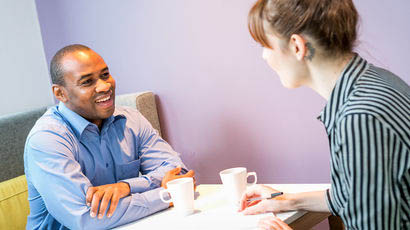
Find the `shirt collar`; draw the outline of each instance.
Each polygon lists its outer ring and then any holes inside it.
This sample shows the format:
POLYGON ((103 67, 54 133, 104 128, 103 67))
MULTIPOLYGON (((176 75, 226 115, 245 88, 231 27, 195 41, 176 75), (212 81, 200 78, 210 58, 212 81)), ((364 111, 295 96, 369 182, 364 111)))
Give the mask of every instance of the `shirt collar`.
POLYGON ((80 137, 83 132, 87 126, 91 124, 91 122, 90 122, 78 114, 66 107, 64 103, 60 102, 58 106, 58 111, 60 112, 67 122, 74 130, 77 137, 80 137))
MULTIPOLYGON (((86 128, 88 126, 93 124, 75 112, 66 107, 64 103, 60 102, 58 106, 58 110, 67 122, 74 130, 78 138, 80 138, 80 137, 86 128)), ((103 127, 107 126, 117 120, 121 118, 126 118, 122 110, 120 111, 119 112, 116 108, 113 115, 108 118, 104 120, 103 127)))
POLYGON ((362 58, 357 54, 351 59, 342 72, 333 89, 329 99, 327 103, 317 119, 321 120, 324 124, 328 134, 334 126, 335 121, 337 113, 343 105, 347 102, 356 81, 360 75, 362 75, 369 65, 366 60, 362 58))
POLYGON ((103 125, 104 127, 107 126, 112 123, 122 118, 126 119, 126 117, 124 111, 120 109, 116 109, 119 107, 117 105, 116 108, 112 116, 111 116, 104 121, 103 125))

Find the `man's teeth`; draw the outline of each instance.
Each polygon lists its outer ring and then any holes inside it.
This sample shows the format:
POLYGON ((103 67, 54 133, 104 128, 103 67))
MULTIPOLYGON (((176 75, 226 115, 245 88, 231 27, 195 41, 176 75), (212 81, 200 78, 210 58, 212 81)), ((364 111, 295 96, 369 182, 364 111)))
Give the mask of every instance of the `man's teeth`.
POLYGON ((109 95, 108 97, 100 99, 96 101, 98 103, 107 101, 111 98, 109 95))

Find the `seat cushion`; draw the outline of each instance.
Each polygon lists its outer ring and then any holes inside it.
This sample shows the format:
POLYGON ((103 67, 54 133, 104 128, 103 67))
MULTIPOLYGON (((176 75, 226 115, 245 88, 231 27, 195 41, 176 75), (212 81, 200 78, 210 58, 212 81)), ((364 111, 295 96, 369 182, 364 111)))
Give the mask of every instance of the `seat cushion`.
POLYGON ((20 176, 0 183, 0 229, 25 229, 28 213, 29 215, 29 209, 28 194, 27 183, 25 175, 20 176))

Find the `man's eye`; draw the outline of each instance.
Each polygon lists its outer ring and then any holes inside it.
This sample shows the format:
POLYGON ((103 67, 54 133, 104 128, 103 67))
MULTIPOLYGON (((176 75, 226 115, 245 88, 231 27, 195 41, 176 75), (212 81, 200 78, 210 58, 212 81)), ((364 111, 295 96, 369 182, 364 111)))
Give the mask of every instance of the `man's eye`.
POLYGON ((103 79, 108 79, 110 75, 109 72, 105 72, 107 73, 103 73, 102 76, 103 79))
POLYGON ((83 80, 82 85, 88 85, 92 83, 92 80, 90 79, 88 79, 84 81, 83 80))

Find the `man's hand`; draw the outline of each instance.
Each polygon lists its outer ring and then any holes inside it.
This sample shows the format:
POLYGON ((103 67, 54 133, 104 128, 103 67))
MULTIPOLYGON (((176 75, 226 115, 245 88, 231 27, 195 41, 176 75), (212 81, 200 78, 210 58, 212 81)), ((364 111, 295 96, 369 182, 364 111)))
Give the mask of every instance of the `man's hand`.
POLYGON ((173 180, 181 178, 190 177, 192 177, 194 180, 194 187, 196 186, 195 184, 195 180, 194 175, 195 177, 195 173, 193 170, 189 170, 186 174, 181 175, 177 175, 181 172, 181 167, 177 167, 177 168, 171 170, 167 172, 162 180, 161 185, 161 187, 166 188, 167 188, 166 183, 173 180))
POLYGON ((102 219, 107 208, 110 203, 110 207, 107 213, 107 217, 110 218, 113 214, 115 210, 120 199, 129 195, 130 193, 130 188, 128 184, 123 182, 118 182, 120 183, 110 184, 88 188, 86 195, 86 201, 88 206, 91 206, 90 215, 91 217, 95 217, 98 211, 98 219, 102 219), (99 210, 98 210, 99 204, 100 206, 99 210))

